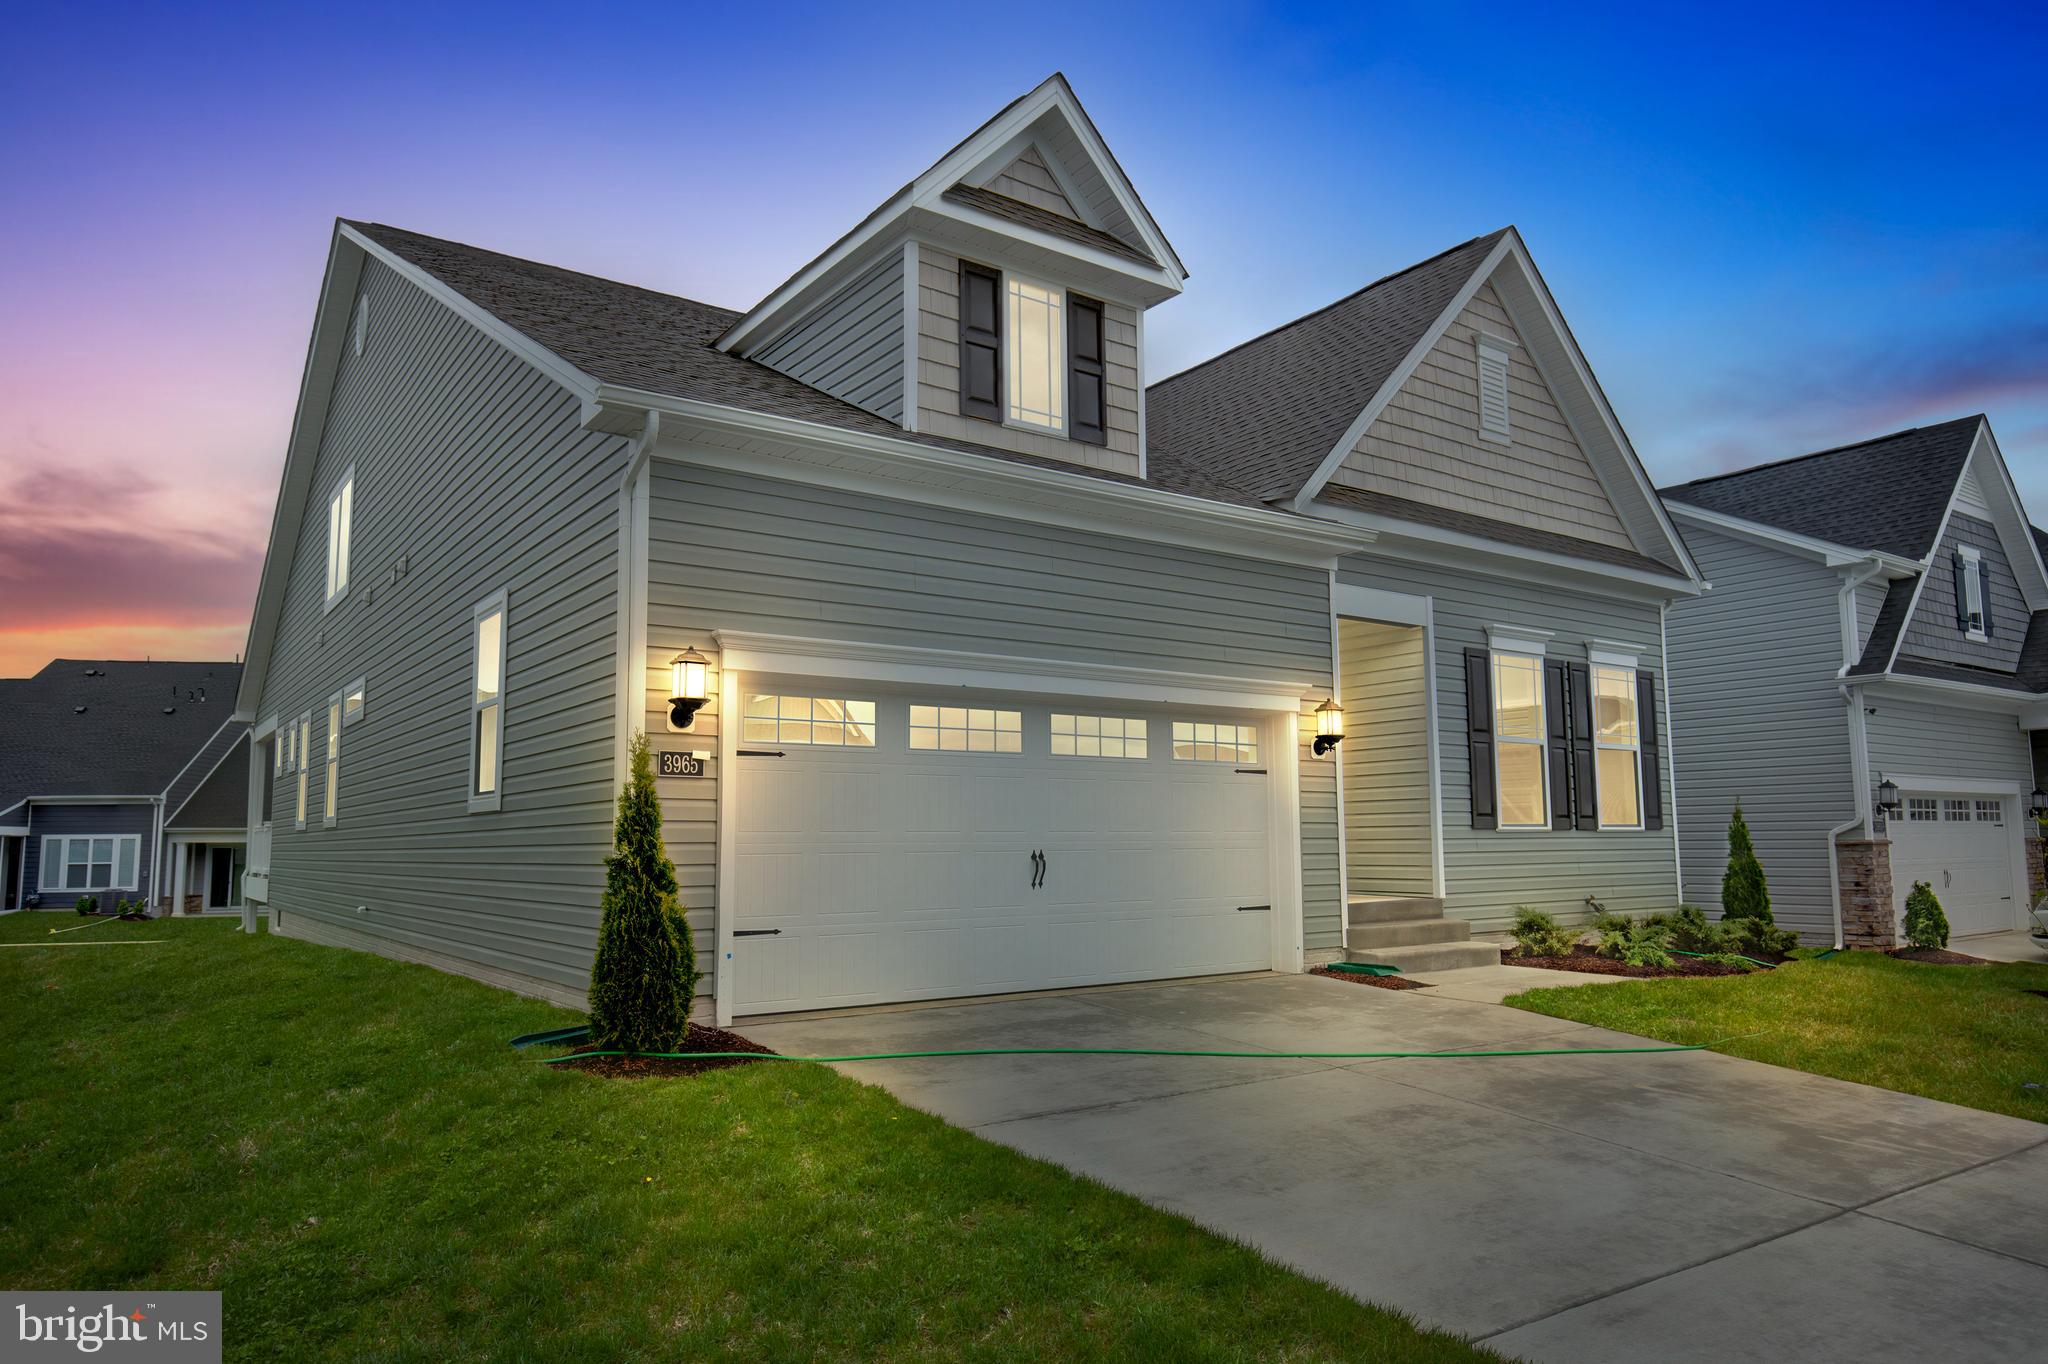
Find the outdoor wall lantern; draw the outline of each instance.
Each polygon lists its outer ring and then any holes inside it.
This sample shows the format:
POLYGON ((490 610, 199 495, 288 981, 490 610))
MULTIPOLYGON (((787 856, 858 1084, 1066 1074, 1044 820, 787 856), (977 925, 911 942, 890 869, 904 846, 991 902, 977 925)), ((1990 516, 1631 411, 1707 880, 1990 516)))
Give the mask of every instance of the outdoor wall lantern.
POLYGON ((1316 708, 1316 736, 1312 745, 1312 755, 1320 758, 1340 744, 1344 736, 1344 712, 1333 696, 1316 708))
POLYGON ((2032 817, 2037 821, 2048 819, 2048 792, 2037 786, 2031 793, 2029 811, 2032 817))
POLYGON ((671 722, 677 729, 688 729, 693 722, 695 714, 706 703, 708 660, 694 648, 689 648, 672 659, 671 722))
POLYGON ((1899 788, 1895 782, 1881 776, 1877 792, 1879 808, 1888 816, 1895 815, 1902 809, 1899 788))

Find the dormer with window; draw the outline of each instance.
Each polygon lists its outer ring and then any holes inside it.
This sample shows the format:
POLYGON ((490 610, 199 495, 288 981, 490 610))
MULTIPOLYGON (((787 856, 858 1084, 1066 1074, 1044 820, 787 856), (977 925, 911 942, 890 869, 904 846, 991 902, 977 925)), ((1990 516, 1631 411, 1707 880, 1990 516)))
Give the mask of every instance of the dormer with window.
POLYGON ((732 326, 717 345, 784 372, 915 433, 1136 476, 1145 474, 1142 360, 1145 310, 1181 292, 1186 272, 1065 81, 1056 75, 996 116, 907 186, 870 218, 732 326))

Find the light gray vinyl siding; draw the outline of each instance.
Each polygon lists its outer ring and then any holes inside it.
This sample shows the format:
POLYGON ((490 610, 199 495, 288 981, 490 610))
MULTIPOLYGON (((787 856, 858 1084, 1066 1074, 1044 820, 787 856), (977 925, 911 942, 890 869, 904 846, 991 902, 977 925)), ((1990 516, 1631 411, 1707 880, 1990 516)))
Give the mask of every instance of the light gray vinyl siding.
MULTIPOLYGON (((1201 551, 1032 524, 657 460, 650 492, 648 644, 645 723, 650 735, 663 736, 670 657, 690 645, 718 658, 712 632, 719 629, 1282 680, 1327 689, 1330 679, 1327 575, 1317 569, 1267 564, 1201 551)), ((662 782, 665 834, 704 968, 710 970, 716 897, 717 739, 721 722, 715 698, 697 718, 690 747, 714 755, 705 778, 662 782)), ((1331 763, 1303 763, 1321 769, 1318 782, 1305 782, 1305 858, 1311 861, 1308 941, 1312 947, 1337 945, 1336 850, 1331 763)))
POLYGON ((1883 697, 1871 697, 1866 721, 1874 781, 1879 773, 1912 787, 1911 777, 2020 783, 2021 791, 2030 791, 2033 777, 2030 739, 2014 715, 1883 697))
POLYGON ((1425 641, 1421 627, 1345 620, 1339 623, 1339 656, 1347 734, 1338 751, 1343 767, 1345 802, 1345 852, 1351 893, 1433 894, 1434 882, 1432 851, 1425 641))
POLYGON ((1673 731, 1687 899, 1718 913, 1727 856, 1727 826, 1739 799, 1770 885, 1775 918, 1813 938, 1833 935, 1833 899, 1828 830, 1856 816, 1848 712, 1835 675, 1841 665, 1840 574, 1820 564, 1693 527, 1686 539, 1713 590, 1702 598, 1673 604, 1666 622, 1672 674, 1673 731))
POLYGON ((756 359, 799 380, 892 421, 901 422, 904 410, 903 355, 905 265, 900 252, 891 252, 833 298, 754 355, 756 359))
POLYGON ((1632 646, 1641 669, 1654 674, 1661 694, 1668 683, 1659 642, 1659 604, 1595 596, 1548 584, 1495 578, 1448 568, 1352 555, 1339 563, 1339 585, 1356 585, 1433 598, 1447 914, 1470 920, 1481 933, 1506 929, 1517 906, 1529 905, 1576 919, 1588 915, 1588 894, 1614 912, 1668 911, 1678 903, 1668 739, 1662 753, 1664 830, 1476 830, 1471 827, 1471 768, 1467 739, 1464 650, 1488 647, 1487 626, 1496 625, 1553 632, 1547 656, 1584 662, 1589 639, 1632 646))
POLYGON ((480 973, 548 984, 558 996, 584 989, 594 944, 614 788, 618 504, 626 442, 582 429, 575 397, 375 261, 363 277, 371 302, 365 354, 345 350, 293 560, 258 716, 285 724, 312 714, 307 828, 294 830, 295 776, 277 782, 269 888, 285 929, 368 937, 396 952, 452 960, 480 973), (500 589, 508 595, 501 810, 468 811, 473 606, 500 589), (350 590, 337 606, 323 612, 328 492, 351 463, 355 470, 350 590), (368 681, 364 715, 341 732, 337 827, 322 828, 329 697, 357 678, 368 681))
POLYGON ((2017 665, 2030 617, 2009 558, 1992 523, 1957 512, 1952 516, 1940 549, 1927 573, 1901 646, 1901 654, 1950 663, 2011 672, 2017 665), (1958 624, 1954 564, 1959 545, 1968 545, 1980 551, 1984 590, 1994 634, 1983 642, 1972 641, 1958 624))
POLYGON ((155 807, 147 803, 118 804, 31 804, 23 884, 23 893, 41 895, 41 909, 70 908, 81 893, 41 888, 43 840, 52 836, 138 836, 137 882, 133 889, 94 892, 102 910, 110 909, 114 899, 143 900, 148 894, 154 854, 155 807))

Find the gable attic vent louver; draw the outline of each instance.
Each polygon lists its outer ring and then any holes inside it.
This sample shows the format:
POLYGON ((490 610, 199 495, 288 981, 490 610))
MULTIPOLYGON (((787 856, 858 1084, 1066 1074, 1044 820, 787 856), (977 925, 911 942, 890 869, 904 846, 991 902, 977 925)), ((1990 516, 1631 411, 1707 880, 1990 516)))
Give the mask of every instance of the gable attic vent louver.
POLYGON ((1479 383, 1479 414, 1481 436, 1505 443, 1512 441, 1508 395, 1509 349, 1511 343, 1482 333, 1477 340, 1477 363, 1479 383))

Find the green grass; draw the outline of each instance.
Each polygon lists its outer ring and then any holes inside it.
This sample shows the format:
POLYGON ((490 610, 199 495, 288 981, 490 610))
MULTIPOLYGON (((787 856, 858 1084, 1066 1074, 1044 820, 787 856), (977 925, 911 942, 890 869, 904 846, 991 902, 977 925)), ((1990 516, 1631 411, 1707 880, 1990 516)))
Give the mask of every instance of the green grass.
POLYGON ((0 1282, 12 1288, 212 1288, 223 1292, 230 1359, 356 1360, 913 1359, 1468 1360, 1496 1358, 1298 1276, 1185 1221, 949 1127, 827 1069, 776 1063, 681 1080, 619 1081, 548 1069, 505 1045, 512 1035, 577 1021, 578 1015, 421 968, 275 937, 240 937, 226 921, 102 925, 52 939, 73 917, 25 914, 0 919, 0 942, 75 943, 160 937, 161 945, 0 950, 0 994, 10 1046, 0 1138, 0 1282))
POLYGON ((2048 1086, 2048 999, 2024 991, 2048 989, 2048 966, 2024 963, 1971 966, 1924 964, 1862 952, 1801 961, 1739 977, 1659 979, 1528 991, 1505 1001, 1525 1010, 1678 1043, 1712 1042, 1715 1051, 2004 1114, 2048 1122, 2048 1089, 2026 1089, 2027 1083, 2048 1086))

